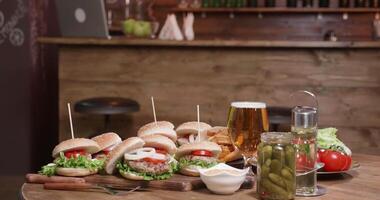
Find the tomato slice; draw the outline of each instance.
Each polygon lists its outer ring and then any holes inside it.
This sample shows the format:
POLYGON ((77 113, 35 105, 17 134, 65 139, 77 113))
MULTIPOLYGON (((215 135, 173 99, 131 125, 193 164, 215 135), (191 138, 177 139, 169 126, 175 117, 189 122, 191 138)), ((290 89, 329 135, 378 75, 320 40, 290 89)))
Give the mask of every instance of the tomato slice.
POLYGON ((148 158, 144 158, 141 160, 155 164, 161 163, 165 162, 165 160, 161 160, 147 157, 148 158))
POLYGON ((197 156, 201 156, 212 157, 213 155, 214 154, 210 151, 206 150, 195 150, 197 151, 192 151, 191 154, 197 156))
POLYGON ((64 153, 65 157, 68 158, 72 158, 72 157, 76 158, 80 155, 85 155, 85 151, 82 149, 77 149, 79 150, 68 151, 64 153))
POLYGON ((162 154, 166 155, 167 153, 167 151, 163 149, 155 148, 156 153, 162 154))
POLYGON ((106 155, 108 155, 110 151, 104 150, 103 149, 103 153, 106 155))

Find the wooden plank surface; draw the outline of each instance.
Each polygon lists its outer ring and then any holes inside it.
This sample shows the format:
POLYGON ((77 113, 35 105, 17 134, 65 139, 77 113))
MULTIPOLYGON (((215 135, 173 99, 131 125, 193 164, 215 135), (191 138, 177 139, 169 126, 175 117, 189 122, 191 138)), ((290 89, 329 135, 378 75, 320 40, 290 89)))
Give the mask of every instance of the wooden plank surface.
POLYGON ((340 41, 336 42, 322 41, 284 41, 262 40, 238 40, 234 39, 230 40, 221 40, 215 39, 187 41, 171 41, 148 39, 133 39, 120 36, 116 36, 111 39, 90 38, 60 37, 42 37, 38 38, 38 41, 43 44, 75 45, 85 45, 108 46, 147 46, 170 47, 238 47, 267 48, 316 48, 380 48, 380 41, 340 41))
MULTIPOLYGON (((111 196, 107 194, 94 192, 83 192, 53 191, 44 190, 40 184, 24 184, 22 188, 22 195, 26 200, 49 199, 63 200, 64 199, 80 199, 85 200, 89 199, 93 200, 104 199, 123 199, 125 200, 132 199, 173 200, 181 199, 184 200, 190 200, 213 199, 217 200, 238 199, 244 200, 253 199, 258 199, 256 194, 255 189, 245 190, 241 190, 232 195, 215 195, 204 189, 187 192, 166 191, 158 190, 139 192, 135 192, 126 196, 119 197, 115 196, 111 196)), ((347 174, 332 177, 330 176, 319 177, 319 184, 327 188, 327 195, 312 198, 314 200, 341 199, 350 200, 364 199, 371 200, 377 200, 379 196, 380 178, 380 172, 377 167, 380 166, 380 157, 357 154, 352 157, 361 164, 360 168, 347 174)), ((309 198, 296 197, 300 200, 308 200, 309 198)))

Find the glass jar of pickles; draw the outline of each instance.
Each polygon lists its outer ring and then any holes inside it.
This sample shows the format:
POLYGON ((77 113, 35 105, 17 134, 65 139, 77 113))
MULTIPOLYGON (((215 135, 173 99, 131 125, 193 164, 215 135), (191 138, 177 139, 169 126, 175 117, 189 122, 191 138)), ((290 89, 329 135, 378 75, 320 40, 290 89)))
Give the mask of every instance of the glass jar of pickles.
POLYGON ((295 150, 292 144, 292 139, 293 137, 291 133, 279 132, 269 132, 261 134, 261 142, 258 147, 258 157, 257 191, 261 199, 270 200, 283 200, 294 199, 295 195, 296 187, 295 160, 295 150))

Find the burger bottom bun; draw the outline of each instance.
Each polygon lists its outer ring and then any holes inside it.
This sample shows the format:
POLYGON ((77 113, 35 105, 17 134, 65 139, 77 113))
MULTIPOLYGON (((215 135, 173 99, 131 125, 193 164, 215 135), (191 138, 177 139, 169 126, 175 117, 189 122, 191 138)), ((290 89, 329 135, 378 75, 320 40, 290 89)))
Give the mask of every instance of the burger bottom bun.
POLYGON ((198 170, 198 167, 194 166, 186 166, 188 167, 181 168, 180 173, 184 175, 198 177, 200 176, 200 174, 198 170))
POLYGON ((127 179, 132 180, 144 180, 144 177, 142 176, 137 175, 132 173, 128 173, 120 171, 119 171, 122 176, 127 179))
POLYGON ((75 177, 79 177, 91 175, 95 174, 99 171, 97 170, 91 170, 83 168, 57 168, 56 171, 57 174, 62 176, 75 177))
POLYGON ((241 157, 242 159, 242 156, 239 150, 237 149, 234 150, 234 151, 228 154, 221 159, 222 162, 229 162, 240 159, 241 157))

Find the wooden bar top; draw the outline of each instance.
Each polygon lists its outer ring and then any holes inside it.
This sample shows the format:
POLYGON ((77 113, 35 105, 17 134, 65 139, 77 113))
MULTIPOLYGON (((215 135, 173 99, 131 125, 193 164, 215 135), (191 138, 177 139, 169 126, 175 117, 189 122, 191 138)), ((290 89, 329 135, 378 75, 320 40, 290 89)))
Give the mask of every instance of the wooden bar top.
POLYGON ((93 38, 47 37, 42 37, 38 38, 38 42, 45 44, 72 45, 83 45, 106 46, 147 46, 170 47, 223 47, 266 48, 380 48, 380 41, 339 41, 335 42, 323 41, 279 41, 257 40, 205 40, 183 41, 169 41, 154 39, 133 39, 120 36, 116 36, 109 39, 93 38))
MULTIPOLYGON (((380 168, 380 156, 374 156, 357 154, 353 156, 353 160, 360 162, 361 167, 346 174, 334 176, 319 177, 319 184, 327 188, 327 194, 323 196, 310 198, 305 198, 297 197, 296 200, 314 200, 337 199, 354 200, 361 199, 372 200, 379 199, 380 193, 380 168)), ((232 195, 214 195, 205 189, 188 192, 181 192, 157 190, 147 191, 142 191, 134 192, 125 196, 111 196, 107 194, 98 192, 61 191, 51 190, 44 190, 42 184, 29 184, 25 183, 22 187, 21 193, 23 198, 26 200, 49 199, 61 200, 68 199, 76 199, 85 200, 89 199, 93 200, 110 199, 116 200, 120 199, 127 200, 141 199, 164 200, 175 200, 179 199, 184 200, 199 200, 206 199, 215 200, 234 199, 247 200, 258 199, 254 189, 246 190, 241 190, 232 195)))

